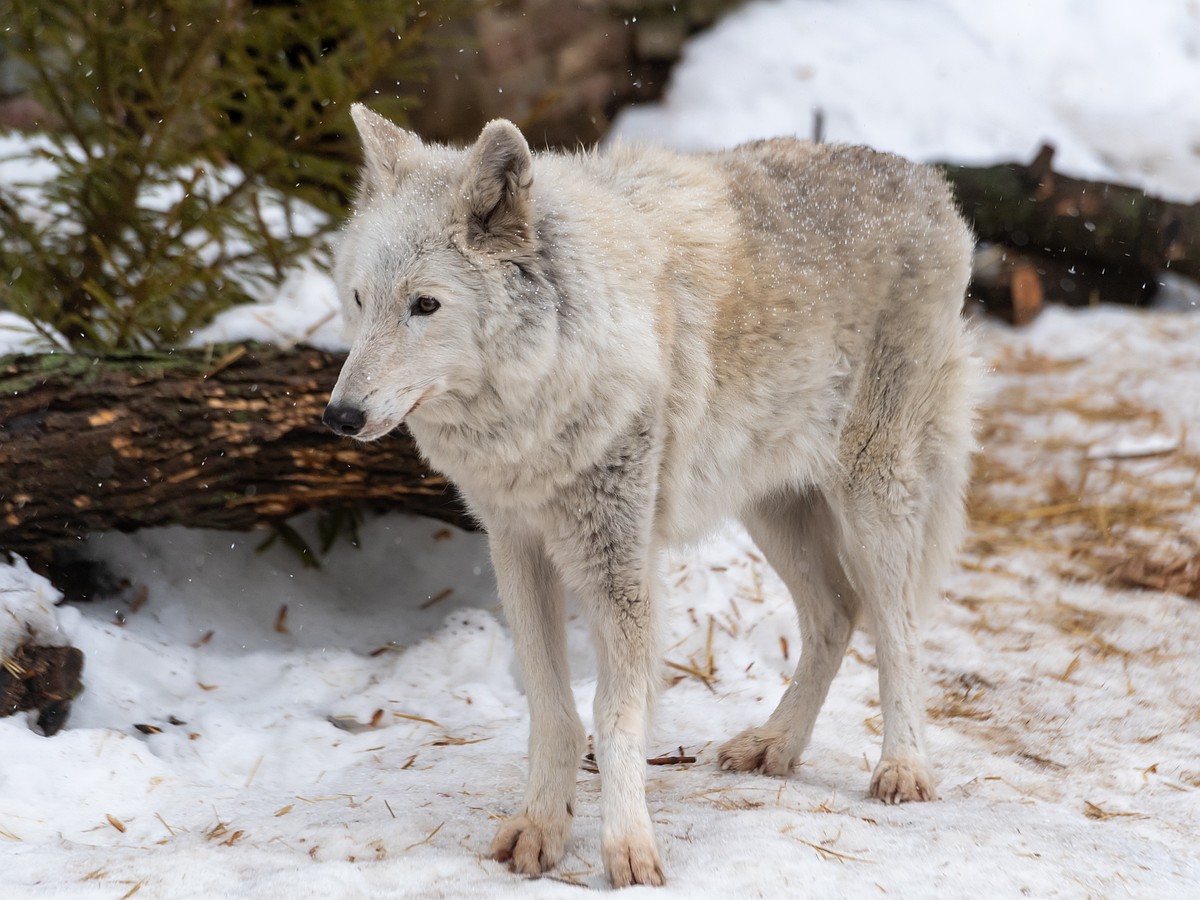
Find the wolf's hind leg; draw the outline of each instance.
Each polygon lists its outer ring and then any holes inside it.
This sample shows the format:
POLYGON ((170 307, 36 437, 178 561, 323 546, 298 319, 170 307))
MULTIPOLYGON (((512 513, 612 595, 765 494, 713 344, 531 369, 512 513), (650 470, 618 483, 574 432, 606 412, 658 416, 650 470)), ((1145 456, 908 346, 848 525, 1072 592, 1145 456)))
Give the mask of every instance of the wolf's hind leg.
POLYGON ((763 726, 744 731, 722 746, 718 753, 719 766, 728 770, 758 770, 771 775, 787 775, 798 761, 810 739, 814 723, 845 653, 858 613, 859 600, 846 579, 837 557, 836 524, 823 497, 816 492, 781 495, 760 503, 742 517, 748 532, 791 592, 798 612, 803 646, 796 671, 780 703, 763 726))
MULTIPOLYGON (((862 394, 843 431, 841 452, 847 474, 838 497, 830 499, 845 538, 840 555, 872 622, 876 646, 884 733, 881 756, 870 783, 870 794, 888 804, 935 799, 935 781, 928 766, 924 739, 925 697, 919 626, 922 611, 935 597, 965 528, 964 493, 969 471, 972 396, 977 368, 958 322, 957 301, 945 307, 954 322, 944 344, 935 342, 932 359, 912 359, 915 346, 881 342, 862 381, 862 394)), ((904 333, 900 327, 884 322, 880 334, 904 333)))
POLYGON ((509 863, 518 874, 538 875, 555 865, 562 857, 571 828, 576 792, 576 771, 584 743, 583 729, 571 693, 565 642, 563 585, 544 552, 540 538, 492 527, 490 546, 501 596, 524 681, 530 710, 529 777, 521 813, 503 822, 489 850, 493 859, 509 863))
POLYGON ((857 524, 848 526, 856 536, 846 554, 849 573, 861 591, 865 607, 873 625, 879 674, 880 699, 884 733, 881 757, 871 781, 869 794, 888 804, 935 799, 935 781, 928 766, 924 738, 924 680, 920 661, 919 600, 917 596, 920 543, 925 529, 911 526, 908 522, 891 522, 891 528, 879 530, 876 515, 856 516, 857 524))
POLYGON ((933 568, 926 565, 929 511, 931 499, 926 473, 916 474, 904 446, 879 429, 870 450, 860 455, 860 459, 876 456, 858 474, 852 473, 850 484, 837 506, 844 540, 841 554, 848 576, 858 590, 875 638, 883 729, 882 754, 871 781, 869 794, 888 804, 935 799, 935 780, 928 766, 924 737, 925 714, 924 681, 920 656, 920 611, 924 592, 932 589, 936 580, 933 568), (883 465, 881 458, 897 462, 883 465))

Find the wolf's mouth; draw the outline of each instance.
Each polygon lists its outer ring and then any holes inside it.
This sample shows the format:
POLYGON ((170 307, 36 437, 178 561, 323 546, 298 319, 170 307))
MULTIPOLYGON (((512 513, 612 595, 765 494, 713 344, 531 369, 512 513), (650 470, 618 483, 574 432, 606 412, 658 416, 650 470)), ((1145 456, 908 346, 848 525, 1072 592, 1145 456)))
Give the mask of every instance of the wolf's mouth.
POLYGON ((380 420, 372 420, 357 434, 351 436, 363 442, 371 442, 391 434, 402 428, 409 415, 437 393, 437 385, 430 385, 403 414, 398 417, 380 420))
POLYGON ((437 385, 429 385, 417 399, 401 419, 402 422, 409 415, 416 410, 427 400, 432 398, 438 391, 437 385))

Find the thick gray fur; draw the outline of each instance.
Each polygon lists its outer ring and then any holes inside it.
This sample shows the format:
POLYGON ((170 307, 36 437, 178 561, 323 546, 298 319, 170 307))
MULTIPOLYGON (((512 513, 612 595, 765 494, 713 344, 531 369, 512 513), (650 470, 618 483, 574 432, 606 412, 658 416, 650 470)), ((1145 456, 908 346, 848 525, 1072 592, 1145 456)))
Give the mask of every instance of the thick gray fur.
POLYGON ((723 768, 785 775, 797 764, 857 621, 870 620, 876 640, 885 737, 869 792, 887 803, 931 799, 935 789, 925 750, 918 610, 934 598, 962 531, 977 366, 960 316, 973 242, 940 175, 872 150, 777 139, 701 156, 631 146, 578 155, 532 154, 517 127, 493 121, 466 151, 428 145, 360 106, 354 108, 366 155, 361 194, 337 254, 336 277, 353 343, 326 417, 345 433, 373 441, 405 421, 431 464, 454 480, 485 527, 530 704, 529 784, 521 811, 503 823, 490 852, 522 873, 539 874, 559 862, 569 837, 584 733, 571 694, 564 636, 563 588, 576 592, 590 620, 599 660, 594 736, 602 784, 602 854, 612 884, 660 884, 664 879, 644 794, 646 731, 659 681, 657 554, 666 547, 700 539, 727 517, 739 518, 790 589, 799 613, 804 648, 793 681, 767 723, 731 738, 717 754, 723 768))

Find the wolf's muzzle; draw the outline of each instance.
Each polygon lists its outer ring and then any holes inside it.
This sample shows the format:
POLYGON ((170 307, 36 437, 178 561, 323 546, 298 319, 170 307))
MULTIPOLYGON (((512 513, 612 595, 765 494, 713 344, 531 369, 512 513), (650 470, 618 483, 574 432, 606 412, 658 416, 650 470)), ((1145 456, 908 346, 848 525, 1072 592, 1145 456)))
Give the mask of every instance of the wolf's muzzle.
POLYGON ((345 436, 355 436, 361 431, 365 423, 365 414, 362 409, 346 404, 331 404, 326 407, 323 416, 322 422, 337 434, 345 436))

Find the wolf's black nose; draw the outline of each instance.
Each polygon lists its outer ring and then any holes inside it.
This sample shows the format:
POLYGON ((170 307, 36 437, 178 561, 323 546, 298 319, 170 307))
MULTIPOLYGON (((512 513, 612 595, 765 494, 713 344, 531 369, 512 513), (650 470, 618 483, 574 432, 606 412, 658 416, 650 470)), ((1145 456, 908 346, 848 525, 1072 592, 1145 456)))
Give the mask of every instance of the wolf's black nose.
POLYGON ((365 422, 365 413, 359 408, 343 404, 331 404, 326 407, 323 417, 323 423, 336 433, 346 436, 354 436, 361 431, 365 422))

